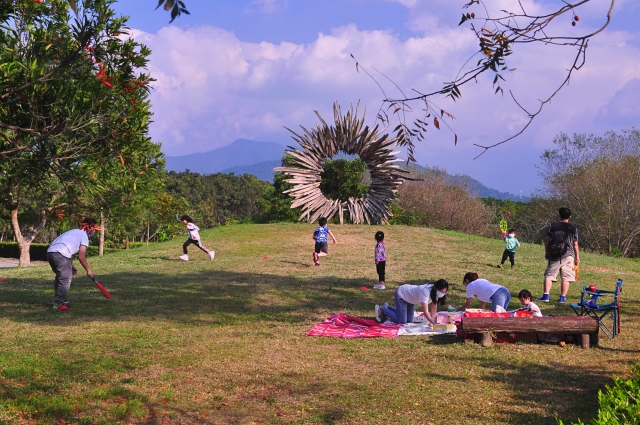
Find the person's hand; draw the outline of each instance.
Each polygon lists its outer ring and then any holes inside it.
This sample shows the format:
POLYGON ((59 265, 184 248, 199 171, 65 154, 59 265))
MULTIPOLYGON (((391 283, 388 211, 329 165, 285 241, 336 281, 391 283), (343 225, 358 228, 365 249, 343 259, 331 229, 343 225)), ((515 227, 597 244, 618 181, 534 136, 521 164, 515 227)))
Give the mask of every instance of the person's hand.
POLYGON ((580 259, 578 258, 576 258, 574 262, 575 266, 578 266, 580 262, 580 259))
POLYGON ((86 272, 88 277, 92 279, 96 278, 95 277, 95 275, 91 269, 88 269, 86 272))
POLYGON ((72 266, 72 275, 75 276, 79 273, 78 272, 77 268, 74 267, 76 266, 72 266))
POLYGON ((333 244, 336 244, 337 242, 338 241, 334 239, 333 242, 333 244))

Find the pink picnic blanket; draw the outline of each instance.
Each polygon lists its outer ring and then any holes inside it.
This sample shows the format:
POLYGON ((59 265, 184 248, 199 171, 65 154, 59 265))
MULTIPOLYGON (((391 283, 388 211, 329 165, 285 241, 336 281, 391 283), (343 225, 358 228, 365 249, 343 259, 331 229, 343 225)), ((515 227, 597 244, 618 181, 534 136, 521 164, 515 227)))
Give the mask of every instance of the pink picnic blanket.
POLYGON ((321 323, 315 325, 307 332, 307 336, 318 336, 344 338, 373 337, 379 337, 394 338, 398 336, 398 330, 403 326, 399 324, 380 324, 373 320, 353 317, 343 314, 337 314, 327 318, 321 323))

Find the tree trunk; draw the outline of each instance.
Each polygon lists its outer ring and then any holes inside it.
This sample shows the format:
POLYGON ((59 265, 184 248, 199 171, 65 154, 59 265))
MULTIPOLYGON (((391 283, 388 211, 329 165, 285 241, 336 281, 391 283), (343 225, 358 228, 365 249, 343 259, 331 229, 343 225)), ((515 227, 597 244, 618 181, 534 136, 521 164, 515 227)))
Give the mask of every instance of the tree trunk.
POLYGON ((150 219, 148 219, 147 222, 146 243, 146 247, 147 246, 149 245, 150 225, 150 219))
POLYGON ((47 220, 46 217, 46 213, 43 211, 40 212, 40 217, 38 217, 36 222, 26 231, 24 235, 22 234, 18 220, 18 208, 17 206, 10 211, 11 217, 11 221, 16 241, 17 241, 20 253, 19 267, 30 265, 30 246, 32 242, 45 225, 47 220))
POLYGON ((107 221, 104 217, 104 215, 102 211, 101 210, 100 216, 101 220, 100 227, 99 240, 98 255, 103 257, 104 253, 105 230, 107 222, 107 221))
POLYGON ((125 248, 126 250, 130 249, 130 247, 129 236, 126 236, 125 241, 125 248))
POLYGON ((464 333, 505 332, 511 333, 515 332, 530 333, 565 333, 586 334, 598 331, 598 323, 594 318, 586 316, 558 316, 556 317, 544 317, 540 318, 532 317, 494 317, 478 318, 468 317, 462 318, 462 328, 464 333))

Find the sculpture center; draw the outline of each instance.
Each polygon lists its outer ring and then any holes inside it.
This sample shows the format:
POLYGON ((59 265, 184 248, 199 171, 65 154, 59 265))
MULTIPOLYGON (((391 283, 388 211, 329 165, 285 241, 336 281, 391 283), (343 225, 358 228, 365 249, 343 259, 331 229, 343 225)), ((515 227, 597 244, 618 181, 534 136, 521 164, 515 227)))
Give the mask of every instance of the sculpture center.
POLYGON ((367 165, 361 158, 357 157, 351 160, 343 158, 326 160, 321 164, 324 171, 320 174, 321 178, 320 188, 325 197, 332 200, 339 200, 344 202, 351 198, 360 198, 369 190, 369 184, 366 183, 365 177, 367 177, 367 165))

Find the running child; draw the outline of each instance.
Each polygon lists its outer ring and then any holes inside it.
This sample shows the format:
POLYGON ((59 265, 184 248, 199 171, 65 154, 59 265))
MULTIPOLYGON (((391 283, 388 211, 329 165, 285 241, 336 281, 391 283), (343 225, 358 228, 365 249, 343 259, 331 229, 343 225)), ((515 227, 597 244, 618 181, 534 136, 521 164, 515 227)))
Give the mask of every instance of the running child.
POLYGON ((520 246, 520 242, 515 238, 516 233, 514 229, 510 229, 508 232, 508 236, 504 239, 506 244, 505 250, 504 250, 501 262, 497 267, 502 268, 508 257, 511 264, 511 268, 515 267, 514 266, 514 262, 516 248, 520 246))
POLYGON ((386 248, 384 242, 384 234, 381 230, 375 233, 375 239, 377 243, 374 250, 374 260, 376 265, 376 269, 379 279, 379 284, 373 286, 373 289, 380 290, 386 289, 385 282, 386 255, 386 248))
POLYGON ((320 265, 319 261, 319 257, 322 257, 328 255, 328 234, 332 238, 334 245, 337 241, 333 234, 327 225, 327 219, 324 217, 320 217, 318 221, 319 227, 314 231, 313 238, 315 241, 315 247, 313 255, 314 263, 317 267, 320 265))
POLYGON ((193 244, 209 255, 210 259, 213 260, 215 256, 215 252, 206 248, 202 243, 200 237, 199 232, 199 228, 194 224, 192 219, 187 215, 183 215, 181 218, 182 223, 185 225, 189 233, 189 237, 183 245, 183 255, 179 256, 179 258, 187 262, 189 259, 187 247, 191 244, 193 244))
POLYGON ((533 317, 543 317, 540 308, 536 304, 532 302, 532 295, 529 290, 523 289, 518 293, 518 298, 522 306, 519 310, 530 311, 533 317))

